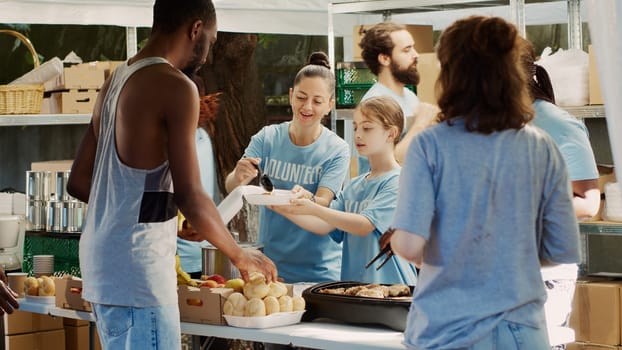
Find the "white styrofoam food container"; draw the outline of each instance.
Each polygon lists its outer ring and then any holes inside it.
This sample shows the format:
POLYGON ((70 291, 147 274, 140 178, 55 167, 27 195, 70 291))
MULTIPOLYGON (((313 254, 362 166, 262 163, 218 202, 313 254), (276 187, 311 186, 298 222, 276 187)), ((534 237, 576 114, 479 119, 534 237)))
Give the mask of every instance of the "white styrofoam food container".
POLYGON ((275 313, 265 316, 249 317, 239 316, 223 315, 229 326, 244 328, 268 328, 289 325, 299 323, 305 311, 294 311, 290 312, 281 312, 275 313))

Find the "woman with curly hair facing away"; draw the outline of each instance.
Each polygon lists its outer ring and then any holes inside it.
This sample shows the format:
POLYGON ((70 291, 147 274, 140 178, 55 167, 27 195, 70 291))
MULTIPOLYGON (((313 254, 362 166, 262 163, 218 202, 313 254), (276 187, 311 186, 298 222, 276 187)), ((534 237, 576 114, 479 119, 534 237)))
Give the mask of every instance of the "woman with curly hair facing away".
POLYGON ((440 122, 417 136, 409 147, 400 179, 400 189, 391 244, 395 253, 421 266, 405 333, 405 343, 409 349, 549 349, 543 306, 546 296, 540 273, 541 265, 579 262, 578 226, 574 215, 566 166, 552 139, 529 123, 533 116, 526 72, 519 62, 522 45, 515 27, 501 18, 474 16, 454 22, 442 35, 437 50, 441 68, 438 84, 440 122))

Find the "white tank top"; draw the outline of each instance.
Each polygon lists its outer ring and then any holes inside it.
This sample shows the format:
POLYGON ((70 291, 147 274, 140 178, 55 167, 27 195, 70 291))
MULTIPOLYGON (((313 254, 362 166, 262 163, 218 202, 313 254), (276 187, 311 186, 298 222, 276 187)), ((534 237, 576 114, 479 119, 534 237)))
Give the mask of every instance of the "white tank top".
POLYGON ((175 261, 177 217, 177 208, 173 199, 173 186, 168 161, 154 169, 148 170, 131 168, 122 163, 118 155, 115 142, 115 123, 118 98, 126 82, 138 70, 154 64, 169 64, 164 58, 150 57, 138 61, 128 66, 127 62, 117 68, 112 77, 109 89, 103 101, 97 148, 87 214, 80 242, 80 267, 83 280, 83 296, 86 300, 100 304, 141 307, 151 307, 177 303, 175 261))

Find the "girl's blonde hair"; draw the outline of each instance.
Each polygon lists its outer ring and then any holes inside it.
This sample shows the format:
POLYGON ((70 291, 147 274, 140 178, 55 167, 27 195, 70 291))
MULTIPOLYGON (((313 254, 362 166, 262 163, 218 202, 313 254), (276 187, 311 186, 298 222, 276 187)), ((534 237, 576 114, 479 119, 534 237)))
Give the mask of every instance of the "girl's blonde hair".
POLYGON ((396 144, 400 141, 400 136, 404 127, 404 116, 400 105, 392 98, 388 96, 377 96, 365 100, 359 103, 356 109, 360 111, 364 116, 380 123, 385 130, 395 129, 396 133, 396 136, 393 143, 396 144))

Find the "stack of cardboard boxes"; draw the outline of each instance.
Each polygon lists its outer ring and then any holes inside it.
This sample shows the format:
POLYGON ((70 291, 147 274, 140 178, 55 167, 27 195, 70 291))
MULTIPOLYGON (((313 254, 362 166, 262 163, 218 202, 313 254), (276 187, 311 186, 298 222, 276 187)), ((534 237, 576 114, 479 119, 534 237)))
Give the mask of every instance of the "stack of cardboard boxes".
POLYGON ((611 349, 622 350, 622 325, 621 321, 622 313, 622 281, 606 280, 581 281, 577 283, 573 304, 573 308, 570 320, 570 326, 574 329, 576 342, 567 346, 567 350, 600 350, 611 349))
POLYGON ((5 350, 22 350, 26 349, 33 350, 65 350, 65 332, 62 318, 45 315, 19 311, 16 311, 11 315, 4 314, 4 338, 5 350))
MULTIPOLYGON (((87 321, 68 318, 63 318, 63 324, 65 336, 65 350, 89 350, 89 342, 90 338, 89 327, 89 322, 87 321)), ((99 340, 96 329, 93 329, 94 340, 93 345, 94 345, 93 350, 101 350, 101 346, 99 340)))
MULTIPOLYGON (((69 309, 88 312, 92 311, 89 303, 82 298, 82 281, 74 279, 69 276, 55 279, 56 294, 55 305, 61 308, 69 309)), ((91 333, 93 336, 93 350, 101 350, 101 345, 95 328, 92 333, 89 330, 89 321, 65 318, 63 322, 65 337, 66 350, 89 350, 89 344, 91 333)))
POLYGON ((105 80, 118 65, 122 63, 117 61, 107 61, 103 62, 93 62, 76 65, 64 68, 63 73, 44 84, 45 91, 41 114, 87 114, 92 112, 98 92, 105 80))

